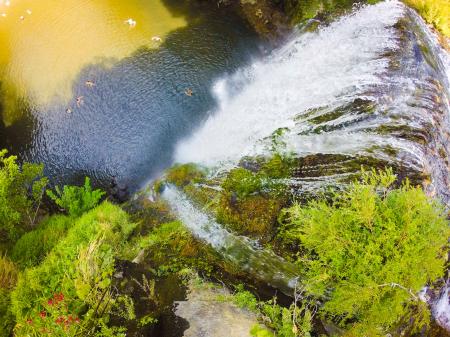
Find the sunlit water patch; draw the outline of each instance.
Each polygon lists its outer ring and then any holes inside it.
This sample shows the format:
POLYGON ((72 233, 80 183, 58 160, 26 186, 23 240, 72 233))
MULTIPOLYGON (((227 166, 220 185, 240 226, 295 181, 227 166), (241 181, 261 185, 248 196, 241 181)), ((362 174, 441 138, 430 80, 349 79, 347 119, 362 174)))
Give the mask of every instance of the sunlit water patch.
MULTIPOLYGON (((0 67, 2 75, 11 90, 15 90, 20 94, 30 96, 37 105, 48 103, 57 97, 67 100, 71 98, 72 82, 84 66, 91 63, 109 59, 118 60, 130 55, 141 46, 155 47, 159 44, 156 37, 163 38, 172 30, 185 26, 186 22, 183 17, 174 17, 160 0, 149 1, 137 0, 126 1, 114 0, 95 1, 91 0, 61 0, 57 1, 47 0, 4 0, 0 6, 0 67)), ((6 114, 4 117, 6 124, 10 124, 16 116, 6 114)))
POLYGON ((9 148, 28 160, 43 162, 53 182, 76 182, 86 175, 92 176, 95 181, 107 186, 112 179, 117 179, 132 188, 136 188, 171 163, 173 144, 202 121, 215 104, 209 89, 213 82, 227 72, 233 72, 250 60, 251 56, 259 52, 259 41, 246 25, 231 11, 219 9, 209 3, 182 4, 173 0, 155 1, 134 0, 130 1, 39 1, 15 0, 8 6, 2 5, 7 17, 0 17, 0 37, 7 47, 0 52, 2 91, 3 99, 0 103, 0 110, 7 123, 0 123, 0 146, 9 148))

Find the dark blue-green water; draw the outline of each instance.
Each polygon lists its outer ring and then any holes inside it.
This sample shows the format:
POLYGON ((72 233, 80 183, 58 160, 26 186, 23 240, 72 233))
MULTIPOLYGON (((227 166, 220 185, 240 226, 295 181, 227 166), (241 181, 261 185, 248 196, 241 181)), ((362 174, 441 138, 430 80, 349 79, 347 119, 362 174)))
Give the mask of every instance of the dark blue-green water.
POLYGON ((87 65, 79 75, 73 86, 74 97, 83 96, 83 104, 71 113, 66 113, 67 103, 53 103, 43 111, 27 103, 26 98, 17 105, 17 109, 24 111, 26 117, 9 127, 0 125, 0 148, 6 148, 24 160, 44 163, 46 171, 54 183, 78 183, 87 175, 92 177, 96 185, 107 186, 114 179, 133 190, 141 186, 172 162, 173 150, 178 140, 189 135, 208 115, 214 108, 216 103, 211 90, 213 83, 219 78, 247 64, 256 56, 262 53, 262 44, 246 24, 229 10, 218 8, 207 3, 198 3, 187 5, 174 5, 175 1, 168 1, 167 6, 174 13, 188 19, 188 25, 169 34, 158 49, 142 48, 126 59, 87 65), (89 89, 84 82, 95 78, 95 87, 89 89), (186 88, 192 89, 193 96, 185 95, 186 88))

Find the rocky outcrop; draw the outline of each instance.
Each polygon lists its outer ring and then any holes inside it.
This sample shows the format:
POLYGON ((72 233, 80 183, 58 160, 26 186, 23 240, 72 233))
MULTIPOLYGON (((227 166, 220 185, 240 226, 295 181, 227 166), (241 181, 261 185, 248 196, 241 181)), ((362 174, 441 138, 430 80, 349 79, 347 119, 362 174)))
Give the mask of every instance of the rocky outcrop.
POLYGON ((189 327, 184 333, 184 337, 250 337, 250 331, 253 326, 258 323, 255 314, 251 313, 247 310, 239 308, 232 303, 225 300, 218 300, 221 298, 225 298, 230 295, 227 290, 220 288, 212 288, 205 285, 199 286, 191 286, 189 294, 186 301, 177 302, 176 314, 189 322, 189 327))

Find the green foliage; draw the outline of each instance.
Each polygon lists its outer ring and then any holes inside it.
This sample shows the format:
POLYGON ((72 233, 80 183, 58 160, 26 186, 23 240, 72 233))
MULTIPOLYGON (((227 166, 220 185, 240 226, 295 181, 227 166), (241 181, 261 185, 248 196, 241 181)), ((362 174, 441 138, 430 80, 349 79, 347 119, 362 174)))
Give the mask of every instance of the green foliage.
POLYGON ((69 316, 80 318, 80 324, 72 325, 77 332, 82 331, 82 336, 90 336, 95 334, 99 331, 109 331, 106 325, 108 315, 112 309, 116 309, 116 297, 111 289, 112 276, 114 272, 114 257, 120 250, 124 242, 135 226, 128 221, 127 214, 118 207, 106 202, 75 220, 73 227, 69 229, 65 238, 60 241, 38 266, 26 269, 19 277, 17 284, 11 295, 12 310, 18 323, 15 332, 16 336, 35 335, 42 329, 58 331, 56 326, 61 323, 51 319, 42 320, 42 311, 48 317, 60 315, 65 321, 70 320, 69 316), (55 306, 55 295, 64 298, 64 304, 61 308, 55 306), (29 319, 37 324, 28 324, 29 319), (38 321, 44 324, 39 326, 38 321))
POLYGON ((0 289, 5 289, 7 290, 13 288, 16 282, 18 272, 16 267, 14 263, 7 258, 9 257, 0 255, 0 289))
POLYGON ((69 217, 60 215, 56 215, 47 219, 43 222, 34 230, 25 234, 17 241, 12 250, 11 255, 12 260, 22 267, 22 268, 35 266, 42 262, 45 257, 53 248, 60 241, 65 237, 67 230, 73 225, 73 219, 69 217))
POLYGON ((307 20, 320 16, 324 17, 325 16, 335 15, 341 13, 346 9, 350 9, 352 5, 357 1, 353 0, 312 0, 308 1, 290 0, 286 0, 286 11, 294 24, 303 23, 307 20))
POLYGON ((201 168, 194 164, 184 164, 182 165, 176 165, 169 169, 166 174, 166 181, 175 185, 178 187, 184 187, 190 183, 194 183, 202 180, 205 176, 205 172, 201 168))
POLYGON ((287 178, 290 174, 293 162, 291 157, 275 153, 270 159, 263 159, 253 164, 260 167, 257 172, 253 172, 247 169, 240 167, 231 170, 225 178, 222 184, 222 190, 216 199, 215 210, 217 221, 225 225, 232 230, 244 235, 250 235, 264 241, 272 237, 274 228, 277 223, 277 219, 280 211, 287 201, 286 187, 285 183, 280 179, 287 178))
POLYGON ((0 256, 0 336, 8 337, 11 333, 15 322, 14 317, 11 311, 10 298, 10 293, 11 289, 15 286, 18 272, 13 262, 12 262, 5 256, 0 256))
POLYGON ((286 245, 298 247, 297 263, 301 267, 303 282, 307 293, 324 303, 320 312, 348 330, 347 336, 384 336, 403 317, 415 316, 415 322, 418 328, 429 319, 428 309, 418 301, 417 294, 424 285, 444 275, 445 250, 450 232, 443 208, 438 202, 429 199, 419 187, 411 187, 407 180, 399 189, 391 189, 395 178, 391 170, 381 172, 363 172, 363 180, 352 184, 348 190, 342 193, 335 193, 330 203, 325 200, 314 200, 304 207, 296 205, 287 210, 278 236, 286 245))
POLYGON ((90 180, 87 176, 83 187, 71 186, 65 185, 62 191, 57 185, 54 192, 47 189, 47 195, 59 206, 67 211, 70 216, 75 217, 81 216, 85 212, 95 207, 105 194, 106 193, 98 189, 92 190, 90 180))
POLYGON ((271 237, 273 233, 273 229, 276 224, 279 213, 285 203, 285 198, 281 197, 275 197, 264 195, 253 195, 243 199, 233 200, 231 193, 222 193, 216 211, 216 218, 218 222, 226 225, 234 231, 244 235, 256 236, 260 239, 267 237, 271 237))
POLYGON ((294 303, 288 308, 278 305, 275 298, 268 301, 258 301, 252 293, 244 289, 242 285, 236 286, 236 292, 232 295, 232 300, 238 307, 247 309, 258 314, 259 318, 264 324, 275 332, 275 335, 269 331, 258 326, 254 326, 250 332, 252 336, 263 337, 269 336, 288 337, 310 337, 310 333, 312 329, 312 321, 313 315, 306 305, 299 307, 294 303))
POLYGON ((256 337, 273 337, 274 335, 273 333, 257 324, 256 324, 251 328, 250 332, 251 336, 256 337))
POLYGON ((29 163, 25 163, 20 167, 15 156, 7 156, 7 150, 0 150, 0 238, 8 240, 16 240, 24 230, 33 225, 43 196, 44 189, 48 182, 47 178, 43 177, 43 166, 29 163))
POLYGON ((144 249, 147 253, 148 259, 152 261, 159 268, 155 271, 158 276, 164 276, 170 273, 179 272, 185 268, 194 266, 206 273, 210 273, 211 266, 208 260, 212 257, 208 254, 207 249, 199 244, 179 221, 173 221, 175 222, 165 223, 153 229, 148 235, 141 237, 133 244, 140 249, 144 249))
POLYGON ((254 193, 261 191, 264 185, 263 179, 255 173, 243 168, 239 167, 234 169, 230 171, 222 186, 225 190, 235 192, 239 198, 244 198, 254 193))
POLYGON ((276 180, 289 177, 293 163, 293 159, 287 155, 283 155, 279 153, 275 153, 273 156, 261 163, 258 172, 253 172, 247 169, 240 167, 231 170, 226 177, 222 184, 222 188, 226 191, 234 193, 240 198, 242 199, 254 194, 263 193, 274 195, 278 195, 283 191, 285 186, 276 180))
POLYGON ((238 285, 236 288, 236 292, 235 292, 233 297, 233 301, 238 307, 247 309, 254 312, 257 311, 259 302, 258 301, 254 295, 250 292, 245 290, 244 289, 243 285, 238 285))
POLYGON ((14 317, 10 309, 11 305, 10 300, 10 294, 8 290, 0 288, 0 337, 8 337, 11 335, 15 322, 14 317))
POLYGON ((269 177, 273 179, 277 179, 286 178, 290 176, 291 170, 293 163, 293 158, 287 155, 283 155, 276 153, 262 166, 262 172, 269 177))

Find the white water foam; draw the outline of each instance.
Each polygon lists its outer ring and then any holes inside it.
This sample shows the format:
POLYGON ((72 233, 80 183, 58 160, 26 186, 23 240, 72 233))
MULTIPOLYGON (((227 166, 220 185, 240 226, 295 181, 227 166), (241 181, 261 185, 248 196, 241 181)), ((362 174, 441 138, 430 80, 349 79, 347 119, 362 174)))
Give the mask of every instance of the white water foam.
MULTIPOLYGON (((383 85, 383 80, 380 75, 385 72, 389 64, 388 58, 380 56, 385 52, 395 48, 397 44, 392 27, 405 12, 405 7, 399 1, 388 1, 372 6, 364 7, 320 30, 316 33, 308 33, 295 37, 282 48, 274 52, 268 60, 257 62, 241 72, 217 82, 214 88, 219 107, 196 133, 192 137, 181 142, 176 151, 175 159, 179 162, 195 162, 208 165, 214 165, 225 162, 235 162, 246 155, 261 154, 266 150, 262 141, 276 130, 283 127, 294 128, 296 124, 294 118, 309 109, 332 105, 339 101, 345 102, 352 98, 363 96, 370 88, 383 85)), ((340 130, 338 135, 315 135, 311 137, 296 138, 289 144, 299 153, 319 150, 324 153, 347 152, 356 153, 365 147, 379 143, 380 137, 372 134, 360 133, 351 145, 345 136, 353 130, 340 130)), ((381 139, 385 143, 393 140, 381 139)))
POLYGON ((436 320, 439 324, 440 325, 448 331, 450 331, 450 306, 449 289, 448 285, 447 285, 441 295, 437 302, 432 305, 433 313, 436 320))
POLYGON ((238 266, 263 281, 290 295, 297 280, 297 268, 293 265, 275 254, 271 251, 260 247, 258 243, 246 237, 237 235, 228 231, 215 221, 208 215, 195 207, 185 194, 176 189, 175 187, 167 186, 162 195, 176 215, 191 232, 197 238, 209 244, 222 255, 224 259, 238 266))

